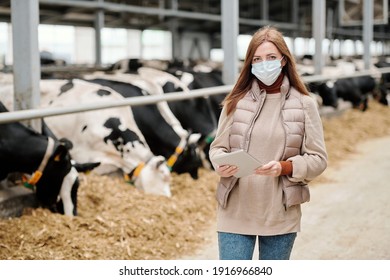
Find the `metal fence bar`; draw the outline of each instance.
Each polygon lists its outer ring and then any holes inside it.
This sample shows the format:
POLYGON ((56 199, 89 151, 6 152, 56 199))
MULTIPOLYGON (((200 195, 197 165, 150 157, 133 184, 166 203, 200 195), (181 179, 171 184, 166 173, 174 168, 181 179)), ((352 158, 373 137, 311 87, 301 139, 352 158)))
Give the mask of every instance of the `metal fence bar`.
MULTIPOLYGON (((76 105, 58 108, 41 108, 10 112, 0 113, 0 124, 10 122, 21 121, 30 119, 47 117, 89 111, 112 108, 114 107, 131 106, 136 106, 150 104, 154 104, 163 101, 177 101, 187 99, 202 97, 207 97, 212 95, 225 94, 231 91, 234 85, 224 85, 215 87, 193 90, 189 92, 181 92, 169 93, 157 96, 145 96, 125 98, 122 100, 106 102, 108 101, 76 105)), ((370 75, 376 75, 379 73, 390 73, 390 67, 379 68, 374 71, 368 70, 359 71, 351 75, 325 76, 322 75, 306 76, 302 78, 306 83, 313 82, 318 82, 336 79, 355 77, 370 75)))
POLYGON ((125 98, 122 100, 89 103, 58 108, 41 108, 1 113, 0 116, 0 124, 3 123, 18 121, 30 119, 47 117, 52 116, 90 111, 125 106, 136 106, 150 104, 154 104, 163 101, 175 101, 194 98, 211 96, 209 95, 225 94, 232 89, 232 85, 224 85, 226 86, 221 86, 209 88, 193 90, 190 93, 186 92, 181 92, 169 93, 162 95, 155 95, 125 98))
POLYGON ((306 76, 302 77, 305 82, 307 83, 316 82, 320 82, 330 80, 334 80, 346 78, 357 77, 371 75, 369 76, 374 76, 379 74, 390 73, 390 67, 386 67, 382 68, 377 68, 375 71, 371 70, 364 70, 358 71, 353 74, 345 75, 327 75, 329 76, 322 75, 318 75, 306 76))

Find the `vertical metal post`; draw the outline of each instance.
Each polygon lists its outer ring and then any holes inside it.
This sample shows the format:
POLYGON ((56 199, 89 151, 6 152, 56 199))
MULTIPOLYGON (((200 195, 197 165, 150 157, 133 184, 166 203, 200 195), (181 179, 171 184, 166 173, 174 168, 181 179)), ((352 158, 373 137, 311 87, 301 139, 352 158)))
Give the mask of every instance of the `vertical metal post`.
POLYGON ((262 15, 261 17, 263 21, 268 21, 269 19, 269 0, 262 0, 261 3, 262 11, 262 15))
MULTIPOLYGON (((299 0, 293 0, 292 3, 292 15, 291 13, 292 19, 292 23, 295 24, 299 29, 299 0)), ((295 40, 297 36, 297 32, 298 33, 296 29, 295 28, 292 32, 292 40, 293 40, 291 52, 294 54, 296 53, 295 48, 295 40)))
POLYGON ((239 0, 221 0, 222 22, 221 21, 222 37, 222 45, 224 53, 224 60, 222 77, 225 84, 234 84, 238 75, 238 50, 237 43, 239 28, 239 0))
POLYGON ((363 31, 363 35, 364 53, 363 51, 364 69, 367 69, 366 70, 370 69, 371 59, 371 47, 370 49, 371 42, 373 38, 373 0, 363 0, 363 31))
MULTIPOLYGON (((22 110, 36 108, 40 105, 40 91, 39 87, 40 73, 40 60, 38 42, 39 8, 39 0, 33 0, 27 1, 23 0, 11 0, 11 13, 13 53, 14 100, 14 110, 22 110)), ((41 131, 41 124, 40 120, 32 120, 25 123, 39 132, 41 131)))
MULTIPOLYGON (((179 59, 183 58, 182 55, 182 39, 178 31, 178 19, 176 18, 171 18, 169 22, 169 28, 171 32, 172 36, 172 57, 175 59, 179 59)), ((171 9, 175 11, 179 10, 178 9, 178 0, 171 0, 171 9)))
MULTIPOLYGON (((102 42, 101 33, 104 26, 105 17, 104 12, 103 10, 97 10, 95 14, 95 21, 94 25, 95 31, 95 65, 97 66, 101 66, 102 64, 102 42)), ((98 0, 99 3, 103 3, 104 0, 98 0)))
POLYGON ((314 74, 322 74, 322 69, 324 65, 324 58, 322 48, 323 41, 325 36, 325 12, 326 14, 325 5, 325 0, 317 0, 312 2, 312 23, 313 21, 312 30, 313 34, 312 35, 315 40, 315 44, 314 67, 314 74))

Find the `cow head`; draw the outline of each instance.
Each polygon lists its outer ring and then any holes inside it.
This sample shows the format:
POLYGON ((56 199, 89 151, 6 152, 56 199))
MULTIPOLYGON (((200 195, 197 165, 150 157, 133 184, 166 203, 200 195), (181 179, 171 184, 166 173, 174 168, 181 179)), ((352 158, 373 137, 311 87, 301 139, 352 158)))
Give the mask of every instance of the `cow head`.
MULTIPOLYGON (((94 162, 80 163, 70 160, 71 168, 67 174, 63 178, 59 193, 56 200, 56 203, 49 207, 53 212, 56 212, 70 216, 77 216, 77 196, 79 185, 79 172, 88 172, 100 165, 100 162, 94 162)), ((48 126, 44 120, 42 120, 42 134, 56 140, 60 145, 58 148, 59 150, 62 145, 63 153, 67 153, 66 158, 70 158, 69 151, 73 148, 73 144, 70 140, 66 138, 61 138, 59 141, 56 136, 48 126)), ((59 158, 57 155, 57 161, 59 158)))
POLYGON ((77 211, 77 196, 79 185, 79 172, 88 172, 100 165, 100 162, 84 163, 78 163, 72 160, 72 167, 70 171, 64 178, 61 187, 59 196, 57 198, 56 208, 56 212, 70 216, 77 216, 78 212, 77 211))
MULTIPOLYGON (((171 166, 173 172, 180 174, 185 173, 189 173, 193 179, 198 179, 198 169, 204 165, 201 158, 200 153, 198 142, 202 134, 196 133, 191 133, 187 138, 184 143, 185 143, 184 147, 181 152, 182 153, 177 153, 176 157, 176 161, 171 166)), ((168 159, 168 164, 169 166, 170 159, 168 159)))
MULTIPOLYGON (((58 197, 60 193, 63 183, 64 178, 71 172, 72 167, 71 158, 69 152, 69 147, 66 142, 57 141, 54 148, 53 152, 48 160, 46 165, 42 172, 42 176, 36 184, 36 193, 37 199, 39 203, 42 207, 48 208, 54 212, 60 212, 57 208, 58 197)), ((71 191, 71 187, 69 188, 65 188, 71 191)))
POLYGON ((334 81, 328 80, 330 81, 324 82, 313 82, 309 83, 309 90, 314 93, 316 93, 321 97, 322 101, 322 105, 326 106, 330 106, 336 109, 338 108, 339 102, 338 97, 335 86, 334 85, 334 81))
POLYGON ((95 168, 100 165, 100 162, 82 163, 77 163, 71 159, 69 152, 73 144, 67 139, 60 139, 58 145, 45 168, 42 177, 36 184, 36 191, 37 199, 41 206, 49 209, 53 212, 67 215, 68 216, 77 216, 77 197, 79 185, 79 172, 87 172, 95 168), (52 174, 57 174, 58 178, 53 178, 52 174))
POLYGON ((145 192, 164 196, 171 197, 170 183, 171 177, 170 171, 165 162, 165 158, 162 156, 154 156, 144 164, 140 165, 135 169, 136 175, 135 179, 132 173, 135 187, 145 192), (139 169, 139 171, 136 170, 139 169))
MULTIPOLYGON (((33 174, 26 183, 26 186, 35 186, 37 202, 40 206, 48 208, 53 211, 57 211, 57 201, 63 182, 64 177, 71 171, 72 165, 69 150, 71 147, 69 142, 62 142, 37 132, 25 126, 18 122, 0 124, 0 161, 8 164, 2 166, 0 172, 0 177, 12 173, 18 172, 28 174, 33 174)), ((8 111, 0 101, 0 112, 6 112, 8 111)))

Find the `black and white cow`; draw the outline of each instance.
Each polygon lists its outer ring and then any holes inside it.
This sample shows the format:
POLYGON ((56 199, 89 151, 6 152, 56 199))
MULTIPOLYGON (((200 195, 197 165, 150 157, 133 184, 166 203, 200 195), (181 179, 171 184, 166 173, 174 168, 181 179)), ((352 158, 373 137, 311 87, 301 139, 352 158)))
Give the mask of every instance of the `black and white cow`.
POLYGON ((326 82, 312 82, 308 83, 308 87, 309 91, 320 96, 321 100, 321 105, 325 106, 329 106, 334 108, 337 109, 339 105, 339 98, 336 91, 336 87, 334 87, 334 81, 330 81, 326 82))
MULTIPOLYGON (((389 105, 388 94, 390 90, 390 73, 382 73, 379 84, 380 94, 375 96, 374 96, 378 102, 379 102, 384 105, 389 105)), ((381 58, 375 65, 376 67, 381 68, 390 67, 390 62, 387 62, 385 58, 381 58)))
POLYGON ((333 107, 337 108, 338 103, 337 99, 340 98, 351 103, 353 108, 355 108, 364 111, 368 108, 368 100, 370 95, 374 95, 376 90, 377 85, 375 80, 372 76, 365 76, 355 77, 338 79, 335 81, 329 81, 325 83, 316 83, 316 87, 313 87, 313 82, 311 89, 319 93, 323 100, 323 105, 329 105, 333 107))
MULTIPOLYGON (((167 61, 163 61, 155 60, 149 61, 137 59, 122 59, 108 67, 106 72, 112 74, 122 73, 143 74, 141 68, 151 68, 171 74, 179 79, 182 85, 183 90, 187 89, 192 90, 225 85, 222 80, 222 74, 221 70, 215 68, 215 67, 207 65, 194 63, 189 64, 179 60, 167 61)), ((226 94, 222 94, 218 95, 213 95, 208 98, 208 101, 214 113, 215 118, 218 120, 222 108, 221 104, 226 94)), ((163 92, 172 92, 178 89, 177 83, 168 83, 163 86, 163 92)), ((155 76, 142 75, 145 77, 153 79, 154 81, 159 80, 159 82, 164 81, 165 77, 161 80, 158 74, 155 76)))
MULTIPOLYGON (((219 116, 219 112, 216 113, 212 103, 215 99, 207 97, 206 98, 201 97, 197 98, 194 98, 168 102, 170 109, 180 122, 185 129, 201 134, 199 144, 205 159, 209 160, 209 147, 213 139, 214 139, 217 127, 217 113, 219 116)), ((161 89, 161 93, 182 92, 186 95, 190 90, 186 84, 177 77, 170 73, 148 67, 142 67, 138 69, 139 76, 143 79, 147 80, 154 84, 157 84, 161 89)), ((205 166, 211 167, 210 162, 209 161, 204 163, 205 166)), ((131 74, 120 74, 125 77, 131 74)))
MULTIPOLYGON (((209 103, 208 103, 206 98, 195 98, 191 99, 187 99, 178 101, 170 101, 169 106, 171 110, 178 119, 183 127, 188 130, 198 133, 201 133, 202 137, 214 136, 217 124, 216 120, 209 103)), ((184 94, 189 93, 190 90, 185 83, 173 75, 167 72, 147 67, 142 67, 137 70, 141 78, 157 85, 162 88, 160 94, 165 93, 178 92, 182 91, 184 94)), ((126 74, 122 75, 126 77, 126 74)), ((155 94, 152 91, 151 94, 155 94)))
MULTIPOLYGON (((36 195, 39 206, 47 208, 54 212, 65 214, 70 216, 77 215, 77 192, 79 184, 77 168, 83 166, 77 166, 72 164, 69 152, 71 148, 69 141, 59 141, 56 139, 36 132, 18 122, 0 124, 0 181, 4 179, 11 173, 23 173, 28 175, 25 185, 35 190, 36 195)), ((0 113, 10 111, 0 101, 0 113)), ((95 165, 87 168, 92 169, 95 165)))
MULTIPOLYGON (((217 125, 217 121, 214 115, 209 99, 200 97, 174 101, 164 102, 159 102, 157 106, 163 116, 179 135, 184 135, 180 130, 191 131, 195 133, 199 133, 201 136, 198 142, 200 149, 202 158, 204 158, 204 166, 210 168, 211 166, 208 160, 208 152, 210 143, 214 139, 217 125)), ((91 75, 86 75, 85 78, 90 79, 95 78, 99 78, 127 83, 140 87, 144 95, 161 95, 172 92, 183 92, 183 94, 189 94, 189 90, 186 85, 173 75, 167 72, 148 67, 142 67, 138 69, 138 74, 118 73, 113 74, 95 73, 91 75)))
MULTIPOLYGON (((132 107, 134 118, 145 139, 153 153, 161 155, 167 159, 167 163, 173 172, 180 174, 185 173, 189 173, 193 179, 198 179, 198 169, 203 166, 197 143, 200 137, 200 134, 186 132, 183 128, 178 132, 164 117, 158 107, 158 105, 150 104, 151 105, 136 106, 132 107), (186 134, 182 134, 183 130, 186 134)), ((99 78, 95 79, 90 79, 87 81, 111 88, 125 97, 145 96, 147 93, 137 86, 132 84, 112 79, 104 79, 99 78)))
MULTIPOLYGON (((137 188, 147 193, 152 193, 171 197, 170 184, 170 171, 165 163, 165 159, 162 155, 155 156, 149 147, 143 135, 136 124, 131 110, 127 106, 96 111, 92 111, 59 116, 49 117, 45 120, 52 131, 60 137, 65 137, 71 140, 75 146, 71 152, 72 157, 78 162, 100 161, 101 165, 94 170, 98 174, 106 174, 121 170, 137 188)), ((77 79, 71 80, 42 80, 40 84, 41 92, 41 101, 42 107, 57 107, 96 102, 102 102, 116 100, 123 100, 123 97, 112 89, 77 79)))
MULTIPOLYGON (((222 72, 218 70, 208 67, 195 66, 191 68, 189 67, 181 66, 177 65, 172 66, 167 69, 167 72, 170 73, 178 78, 186 85, 189 90, 193 90, 213 87, 225 85, 222 79, 222 72)), ((222 108, 221 104, 225 97, 227 93, 223 93, 221 94, 209 96, 207 101, 213 113, 213 117, 217 122, 220 115, 222 108)))

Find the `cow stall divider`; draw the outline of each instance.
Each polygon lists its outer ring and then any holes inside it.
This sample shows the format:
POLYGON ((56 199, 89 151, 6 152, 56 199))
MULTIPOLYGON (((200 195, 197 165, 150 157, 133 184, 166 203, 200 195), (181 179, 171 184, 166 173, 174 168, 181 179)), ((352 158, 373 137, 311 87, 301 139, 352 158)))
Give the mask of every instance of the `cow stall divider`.
MULTIPOLYGON (((168 102, 202 97, 206 98, 212 95, 226 94, 232 90, 233 85, 220 86, 200 89, 196 89, 186 93, 182 92, 167 93, 160 96, 146 96, 125 98, 119 101, 103 102, 99 102, 56 108, 47 108, 31 109, 0 113, 0 123, 4 123, 27 120, 52 116, 76 113, 88 111, 98 110, 124 106, 137 106, 151 104, 155 104, 162 101, 166 101, 168 102)), ((327 76, 323 75, 304 76, 303 79, 305 83, 318 82, 347 78, 357 77, 369 75, 374 77, 386 73, 390 73, 390 67, 389 67, 372 70, 366 70, 358 71, 353 74, 336 76, 332 75, 327 76)))

